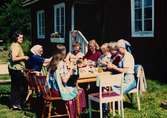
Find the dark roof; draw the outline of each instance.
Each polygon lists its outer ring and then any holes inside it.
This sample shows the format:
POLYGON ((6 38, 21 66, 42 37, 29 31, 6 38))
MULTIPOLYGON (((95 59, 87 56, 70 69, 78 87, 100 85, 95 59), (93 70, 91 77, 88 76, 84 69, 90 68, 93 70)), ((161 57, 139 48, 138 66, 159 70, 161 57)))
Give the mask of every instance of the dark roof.
MULTIPOLYGON (((81 4, 85 4, 90 3, 88 4, 93 3, 94 3, 98 0, 69 0, 69 1, 81 4)), ((26 0, 22 2, 23 6, 28 6, 33 4, 41 0, 26 0)))

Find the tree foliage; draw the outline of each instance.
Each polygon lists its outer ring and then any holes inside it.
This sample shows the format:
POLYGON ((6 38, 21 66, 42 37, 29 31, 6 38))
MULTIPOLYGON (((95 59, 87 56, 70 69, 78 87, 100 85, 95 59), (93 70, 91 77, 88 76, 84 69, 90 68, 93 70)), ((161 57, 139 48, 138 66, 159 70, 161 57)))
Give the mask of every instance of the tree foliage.
POLYGON ((0 6, 0 40, 3 40, 5 43, 10 42, 11 37, 14 31, 18 30, 22 32, 23 32, 24 36, 29 38, 30 36, 30 10, 28 8, 24 8, 22 5, 22 0, 5 0, 5 4, 4 2, 3 6, 0 6))

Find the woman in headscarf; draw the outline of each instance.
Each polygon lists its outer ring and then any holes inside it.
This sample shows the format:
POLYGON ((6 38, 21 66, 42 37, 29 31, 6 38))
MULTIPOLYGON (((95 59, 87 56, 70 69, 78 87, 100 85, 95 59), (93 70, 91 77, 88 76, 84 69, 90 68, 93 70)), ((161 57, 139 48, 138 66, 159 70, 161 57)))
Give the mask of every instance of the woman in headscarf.
MULTIPOLYGON (((43 47, 40 45, 35 45, 29 50, 31 51, 30 54, 27 64, 27 68, 31 70, 38 75, 40 73, 41 73, 42 68, 43 66, 46 67, 50 62, 52 58, 46 59, 42 56, 43 52, 43 47)), ((36 87, 35 82, 35 78, 33 77, 31 78, 29 78, 28 81, 29 84, 28 89, 28 93, 26 99, 26 103, 29 99, 30 95, 32 95, 32 92, 35 90, 37 94, 39 94, 40 96, 38 89, 36 87)), ((42 74, 46 74, 47 69, 43 70, 46 72, 42 72, 42 74)))
MULTIPOLYGON (((123 88, 123 93, 127 93, 132 89, 136 87, 136 82, 134 76, 134 65, 135 63, 133 55, 129 52, 128 52, 126 48, 126 43, 125 45, 124 41, 120 40, 122 41, 119 40, 117 43, 117 45, 116 45, 120 54, 122 55, 122 58, 118 65, 110 64, 108 64, 108 68, 111 69, 112 69, 120 73, 124 73, 123 88)), ((120 92, 120 86, 116 85, 115 85, 113 86, 112 87, 113 91, 118 92, 120 92)))
POLYGON ((52 58, 47 59, 43 57, 42 58, 43 51, 43 47, 40 45, 35 45, 31 48, 31 52, 30 57, 28 61, 28 68, 34 70, 32 71, 36 71, 40 72, 42 68, 42 66, 46 66, 50 63, 51 59, 52 58))

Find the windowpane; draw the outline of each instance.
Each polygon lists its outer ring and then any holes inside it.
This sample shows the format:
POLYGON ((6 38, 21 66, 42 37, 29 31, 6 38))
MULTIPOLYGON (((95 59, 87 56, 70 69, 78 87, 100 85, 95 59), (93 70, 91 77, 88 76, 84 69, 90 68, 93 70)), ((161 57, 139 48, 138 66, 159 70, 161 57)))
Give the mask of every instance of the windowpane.
POLYGON ((45 32, 45 15, 46 14, 42 13, 42 17, 41 21, 42 19, 41 24, 41 30, 42 36, 45 32))
POLYGON ((60 15, 60 11, 58 7, 56 10, 56 17, 59 17, 60 15))
POLYGON ((142 0, 135 0, 135 8, 142 8, 142 0))
POLYGON ((135 30, 136 32, 141 31, 142 31, 142 24, 141 20, 136 20, 135 23, 135 30))
POLYGON ((64 16, 64 9, 65 8, 61 7, 61 16, 64 16))
POLYGON ((142 9, 136 9, 135 12, 135 19, 142 19, 142 9))
POLYGON ((61 26, 61 37, 64 37, 64 26, 61 26))
POLYGON ((37 37, 40 38, 44 38, 45 34, 45 13, 42 9, 41 11, 38 11, 37 14, 37 37))
POLYGON ((144 23, 144 30, 147 31, 152 31, 152 20, 145 20, 144 23))
POLYGON ((56 25, 59 26, 60 24, 60 18, 58 17, 56 17, 56 25))
POLYGON ((147 6, 152 6, 152 0, 144 0, 144 4, 145 8, 147 6))
POLYGON ((41 19, 42 21, 41 14, 40 12, 38 15, 38 34, 41 35, 42 34, 41 31, 41 21, 42 23, 41 19))
POLYGON ((65 16, 65 9, 64 4, 59 4, 55 5, 55 12, 56 12, 55 16, 56 14, 55 19, 55 24, 56 22, 55 26, 55 30, 60 33, 60 37, 64 38, 62 37, 64 37, 64 33, 65 19, 64 20, 65 16))
POLYGON ((56 27, 56 32, 60 32, 60 28, 58 24, 56 27))
POLYGON ((146 8, 144 10, 144 18, 152 18, 152 8, 150 7, 146 8))

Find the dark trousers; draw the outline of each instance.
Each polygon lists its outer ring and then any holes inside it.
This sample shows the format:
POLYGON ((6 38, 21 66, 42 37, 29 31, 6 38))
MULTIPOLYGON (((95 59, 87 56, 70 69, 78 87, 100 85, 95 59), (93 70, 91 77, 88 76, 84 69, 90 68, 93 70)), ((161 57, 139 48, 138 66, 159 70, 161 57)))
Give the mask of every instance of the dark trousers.
POLYGON ((27 81, 23 73, 24 72, 22 72, 19 70, 15 70, 9 69, 9 72, 11 76, 11 105, 22 106, 24 104, 27 93, 27 90, 28 86, 27 81))

